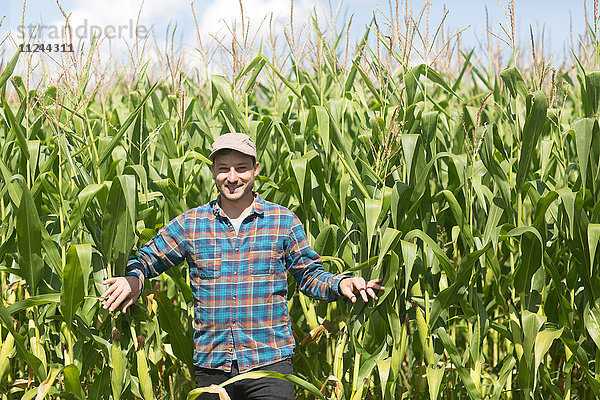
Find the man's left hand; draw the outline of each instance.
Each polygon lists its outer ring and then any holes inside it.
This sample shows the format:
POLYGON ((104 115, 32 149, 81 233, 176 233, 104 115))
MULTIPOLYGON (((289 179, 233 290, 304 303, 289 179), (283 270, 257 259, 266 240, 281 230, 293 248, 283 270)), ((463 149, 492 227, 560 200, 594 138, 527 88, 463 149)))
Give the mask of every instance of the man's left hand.
POLYGON ((355 293, 359 293, 365 303, 369 301, 368 295, 375 300, 379 300, 374 290, 385 290, 384 287, 379 285, 382 279, 371 280, 367 282, 361 277, 353 277, 351 278, 345 278, 340 281, 339 290, 342 295, 348 298, 355 304, 357 298, 355 293))

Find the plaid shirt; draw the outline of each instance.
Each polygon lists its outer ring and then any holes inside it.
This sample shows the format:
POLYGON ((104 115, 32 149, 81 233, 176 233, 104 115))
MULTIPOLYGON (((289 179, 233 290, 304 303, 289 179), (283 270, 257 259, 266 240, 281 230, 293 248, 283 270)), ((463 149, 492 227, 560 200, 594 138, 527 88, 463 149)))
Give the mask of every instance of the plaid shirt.
POLYGON ((141 279, 154 277, 185 260, 188 264, 193 295, 195 316, 194 323, 194 362, 195 366, 230 371, 234 351, 241 372, 292 357, 295 347, 287 305, 287 271, 291 272, 302 292, 315 299, 333 301, 340 298, 339 283, 346 276, 325 271, 318 255, 309 245, 306 235, 299 219, 287 208, 263 200, 256 193, 251 212, 243 221, 237 235, 232 224, 221 210, 216 200, 183 213, 160 230, 157 235, 138 251, 137 257, 128 262, 126 275, 135 275, 141 279))

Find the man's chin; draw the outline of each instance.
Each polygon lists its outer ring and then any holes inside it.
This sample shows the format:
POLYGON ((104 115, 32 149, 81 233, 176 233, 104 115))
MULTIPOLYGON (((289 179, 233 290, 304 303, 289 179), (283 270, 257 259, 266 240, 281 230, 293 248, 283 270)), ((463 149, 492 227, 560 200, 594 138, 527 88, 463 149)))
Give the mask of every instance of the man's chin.
POLYGON ((244 193, 243 191, 232 193, 224 191, 220 191, 221 194, 226 200, 231 201, 237 201, 243 198, 244 197, 244 193))
POLYGON ((241 199, 243 197, 242 194, 228 194, 222 193, 223 196, 226 200, 231 201, 237 201, 241 199))

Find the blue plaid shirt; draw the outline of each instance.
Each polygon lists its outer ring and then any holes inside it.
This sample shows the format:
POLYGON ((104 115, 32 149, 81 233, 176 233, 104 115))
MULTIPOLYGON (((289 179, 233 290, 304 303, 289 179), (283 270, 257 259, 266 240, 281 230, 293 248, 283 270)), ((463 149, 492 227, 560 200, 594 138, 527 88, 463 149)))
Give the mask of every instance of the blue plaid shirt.
POLYGON ((237 235, 232 224, 221 210, 216 200, 183 213, 160 230, 157 235, 138 251, 137 257, 128 262, 126 275, 137 275, 143 282, 186 260, 188 264, 193 295, 195 316, 194 323, 194 362, 195 366, 230 371, 234 351, 241 372, 292 357, 295 347, 287 304, 287 271, 291 272, 297 282, 299 290, 313 298, 328 302, 340 299, 339 283, 346 276, 325 271, 318 255, 309 245, 304 229, 295 214, 286 208, 264 200, 256 194, 250 214, 243 221, 237 235))

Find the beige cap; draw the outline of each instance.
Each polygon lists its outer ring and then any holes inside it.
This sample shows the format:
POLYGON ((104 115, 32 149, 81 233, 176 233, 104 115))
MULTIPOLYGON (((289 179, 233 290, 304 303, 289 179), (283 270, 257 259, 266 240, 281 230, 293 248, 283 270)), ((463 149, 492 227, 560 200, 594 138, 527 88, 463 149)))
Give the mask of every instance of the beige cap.
POLYGON ((214 161, 214 156, 219 150, 230 149, 235 150, 253 157, 256 161, 257 157, 256 146, 254 142, 248 135, 241 133, 232 133, 228 133, 218 136, 213 143, 211 152, 209 158, 214 161))

